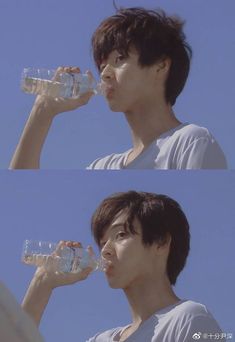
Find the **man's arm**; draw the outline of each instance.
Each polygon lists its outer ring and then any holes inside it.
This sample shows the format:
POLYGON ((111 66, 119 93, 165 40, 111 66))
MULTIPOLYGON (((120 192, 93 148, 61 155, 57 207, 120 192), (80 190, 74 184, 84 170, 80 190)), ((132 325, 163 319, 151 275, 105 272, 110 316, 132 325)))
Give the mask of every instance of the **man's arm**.
POLYGON ((53 119, 53 117, 49 115, 48 111, 45 106, 42 102, 34 105, 25 126, 19 142, 17 146, 14 154, 10 164, 10 169, 38 169, 40 166, 40 157, 43 145, 47 136, 50 127, 53 119))
MULTIPOLYGON (((54 289, 61 286, 70 285, 82 280, 86 279, 93 270, 92 268, 88 267, 84 269, 78 273, 70 273, 59 272, 47 270, 42 266, 37 269, 24 298, 22 303, 22 307, 24 311, 28 313, 38 326, 39 325, 44 311, 48 303, 54 289)), ((60 242, 60 245, 65 244, 70 247, 70 242, 60 242)), ((77 243, 77 247, 81 247, 81 244, 77 243)), ((73 247, 76 247, 76 243, 73 242, 73 247)))
POLYGON ((85 105, 94 94, 93 91, 90 91, 75 99, 55 98, 44 96, 38 96, 35 102, 22 134, 10 164, 9 169, 38 169, 40 166, 40 157, 43 146, 54 117, 59 113, 74 110, 81 106, 85 105))
POLYGON ((22 303, 22 307, 24 311, 28 313, 35 322, 37 326, 39 326, 43 313, 48 303, 53 290, 45 281, 45 276, 46 276, 42 271, 38 270, 37 271, 30 284, 22 303))

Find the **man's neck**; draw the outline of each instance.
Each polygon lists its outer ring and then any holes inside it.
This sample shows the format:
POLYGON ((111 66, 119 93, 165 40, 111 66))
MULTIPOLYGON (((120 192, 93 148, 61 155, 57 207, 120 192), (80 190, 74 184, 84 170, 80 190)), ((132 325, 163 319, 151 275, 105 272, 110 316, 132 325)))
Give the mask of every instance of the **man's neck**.
POLYGON ((176 118, 170 105, 163 102, 150 107, 143 107, 133 111, 125 113, 126 118, 129 124, 131 130, 133 145, 133 150, 132 152, 133 156, 137 156, 139 154, 145 149, 156 139, 161 135, 171 129, 177 127, 181 122, 176 118))
POLYGON ((131 310, 133 322, 133 325, 137 327, 138 326, 156 312, 169 306, 177 303, 180 299, 177 297, 172 289, 168 280, 165 280, 161 282, 152 281, 150 282, 132 286, 124 290, 128 300, 131 310))

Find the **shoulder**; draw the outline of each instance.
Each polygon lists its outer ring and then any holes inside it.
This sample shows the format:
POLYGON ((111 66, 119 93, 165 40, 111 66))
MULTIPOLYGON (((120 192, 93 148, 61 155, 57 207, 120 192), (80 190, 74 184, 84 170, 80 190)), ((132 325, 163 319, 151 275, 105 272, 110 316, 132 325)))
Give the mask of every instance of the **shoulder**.
POLYGON ((210 314, 206 306, 205 305, 194 301, 188 300, 182 303, 175 308, 178 313, 189 317, 193 317, 199 315, 210 315, 210 314))
POLYGON ((175 164, 178 166, 175 168, 188 169, 222 169, 227 168, 227 164, 225 156, 221 148, 213 136, 207 128, 198 126, 194 124, 187 124, 175 131, 172 137, 171 142, 171 146, 174 152, 175 150, 174 156, 175 164))
POLYGON ((194 140, 202 138, 210 140, 214 139, 212 135, 207 128, 203 127, 193 124, 184 124, 180 129, 175 131, 174 135, 178 136, 178 137, 193 141, 194 140))
POLYGON ((219 332, 221 331, 219 326, 215 319, 211 313, 205 305, 190 300, 184 302, 180 305, 175 308, 176 309, 175 314, 177 322, 178 321, 180 329, 183 331, 187 330, 191 332, 202 331, 206 332, 210 331, 219 332))
POLYGON ((190 300, 183 300, 183 301, 174 306, 170 311, 164 312, 163 313, 162 317, 166 317, 167 316, 169 320, 174 321, 175 325, 177 321, 181 323, 186 322, 198 316, 204 316, 211 317, 211 315, 206 306, 200 303, 195 302, 190 300))
POLYGON ((87 168, 88 169, 112 169, 119 169, 123 168, 126 156, 127 155, 129 151, 126 152, 118 154, 111 154, 102 158, 99 158, 92 162, 87 168))
POLYGON ((87 341, 88 342, 106 342, 108 341, 116 335, 122 328, 120 327, 116 328, 114 328, 106 331, 104 332, 98 333, 87 341))

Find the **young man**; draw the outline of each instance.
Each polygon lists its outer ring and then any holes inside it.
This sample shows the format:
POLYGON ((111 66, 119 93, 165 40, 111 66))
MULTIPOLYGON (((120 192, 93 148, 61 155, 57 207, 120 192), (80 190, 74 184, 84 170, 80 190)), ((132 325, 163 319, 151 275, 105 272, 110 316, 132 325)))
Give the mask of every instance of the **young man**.
MULTIPOLYGON (((129 325, 105 331, 94 336, 88 342, 126 341, 131 342, 185 342, 194 341, 198 335, 214 334, 217 340, 223 340, 219 326, 209 311, 204 305, 188 300, 182 300, 175 294, 172 287, 175 283, 179 274, 185 266, 190 247, 190 240, 189 225, 186 217, 178 203, 172 199, 164 195, 142 192, 129 191, 124 193, 119 193, 105 199, 97 209, 92 218, 92 231, 106 265, 105 274, 110 287, 123 290, 128 300, 132 316, 132 321, 129 325)), ((77 274, 55 273, 47 271, 41 267, 36 272, 23 302, 23 307, 33 318, 38 325, 42 314, 54 288, 58 286, 70 284, 86 278, 92 270, 88 268, 77 274)), ((76 247, 77 243, 70 242, 64 242, 68 246, 76 247)))
MULTIPOLYGON (((148 10, 141 8, 120 9, 115 15, 104 20, 97 29, 92 38, 93 53, 95 62, 101 75, 105 96, 111 111, 123 112, 130 127, 133 145, 132 149, 120 154, 114 154, 95 160, 87 169, 219 169, 227 167, 223 152, 213 137, 207 129, 193 124, 181 123, 174 114, 172 107, 184 87, 190 68, 191 49, 185 40, 185 36, 183 32, 183 22, 178 18, 166 16, 165 12, 148 10)), ((40 95, 36 100, 9 168, 40 168, 40 154, 51 123, 58 113, 73 110, 87 103, 94 93, 89 92, 77 99, 55 99, 40 95)), ((71 73, 79 72, 79 68, 63 67, 59 71, 71 73)))

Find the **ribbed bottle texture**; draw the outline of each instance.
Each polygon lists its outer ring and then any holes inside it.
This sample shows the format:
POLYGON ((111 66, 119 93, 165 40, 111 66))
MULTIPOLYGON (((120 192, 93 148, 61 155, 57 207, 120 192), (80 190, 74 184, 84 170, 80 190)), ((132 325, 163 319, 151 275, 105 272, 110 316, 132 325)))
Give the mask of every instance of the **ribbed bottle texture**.
POLYGON ((99 270, 103 271, 105 268, 105 261, 101 259, 97 259, 86 250, 84 248, 61 246, 57 243, 50 242, 40 241, 25 240, 23 245, 22 262, 29 265, 39 266, 43 266, 47 269, 52 271, 77 273, 87 267, 90 267, 94 270, 99 270))
POLYGON ((96 94, 103 94, 102 89, 101 83, 98 83, 87 74, 75 73, 67 73, 63 72, 59 73, 54 70, 43 69, 29 68, 25 68, 23 71, 21 81, 21 88, 24 92, 37 95, 44 95, 52 97, 77 98, 88 91, 92 91, 96 94))

